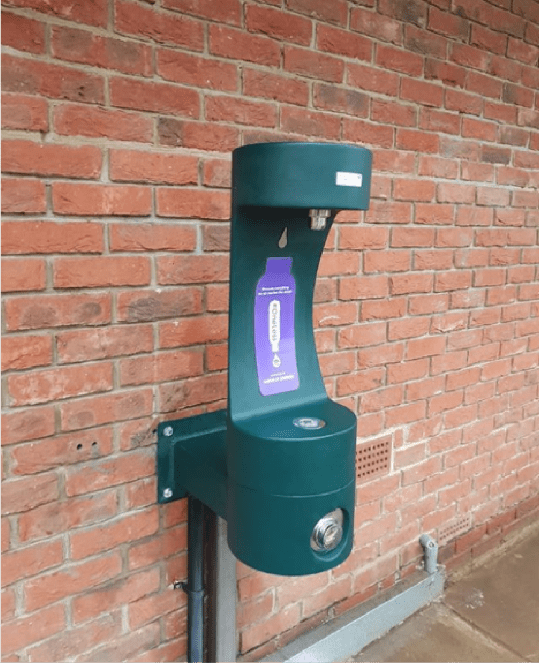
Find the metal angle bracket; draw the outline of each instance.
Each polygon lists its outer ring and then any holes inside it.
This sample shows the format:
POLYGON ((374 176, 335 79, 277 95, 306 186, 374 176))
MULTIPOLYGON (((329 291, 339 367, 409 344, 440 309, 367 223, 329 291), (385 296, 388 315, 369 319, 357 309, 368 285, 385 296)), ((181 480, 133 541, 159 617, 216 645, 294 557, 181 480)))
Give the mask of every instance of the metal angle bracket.
POLYGON ((192 494, 222 517, 226 517, 226 455, 225 444, 227 411, 223 409, 214 412, 172 421, 161 422, 157 427, 157 453, 158 503, 165 504, 182 498, 192 494))

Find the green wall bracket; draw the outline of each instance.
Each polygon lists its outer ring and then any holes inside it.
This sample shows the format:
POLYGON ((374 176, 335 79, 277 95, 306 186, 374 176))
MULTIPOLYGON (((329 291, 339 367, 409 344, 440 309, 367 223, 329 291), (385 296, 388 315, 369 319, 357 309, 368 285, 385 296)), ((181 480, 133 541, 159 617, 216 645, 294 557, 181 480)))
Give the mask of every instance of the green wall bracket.
POLYGON ((369 208, 372 153, 361 147, 320 143, 269 143, 244 146, 233 152, 232 214, 231 218, 228 409, 158 425, 158 500, 163 503, 191 494, 228 521, 228 543, 233 553, 245 563, 261 571, 283 575, 301 575, 323 571, 342 563, 352 550, 355 497, 356 416, 327 397, 319 367, 312 326, 313 293, 320 258, 337 210, 369 208))

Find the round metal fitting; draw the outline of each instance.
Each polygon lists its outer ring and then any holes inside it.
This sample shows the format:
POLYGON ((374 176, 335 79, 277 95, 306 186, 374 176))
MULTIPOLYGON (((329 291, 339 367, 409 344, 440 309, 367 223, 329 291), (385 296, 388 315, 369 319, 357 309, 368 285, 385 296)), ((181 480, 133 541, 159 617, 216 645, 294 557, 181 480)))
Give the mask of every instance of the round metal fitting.
POLYGON ((325 421, 314 417, 300 417, 294 419, 293 422, 294 426, 300 428, 308 430, 314 430, 319 429, 325 427, 326 423, 325 421))
POLYGON ((172 497, 173 493, 172 489, 169 488, 165 488, 163 491, 162 496, 163 494, 163 498, 167 499, 172 497))
POLYGON ((343 535, 343 513, 342 509, 336 509, 326 515, 317 522, 313 530, 311 538, 311 546, 313 550, 327 552, 335 549, 341 542, 343 535))
POLYGON ((173 435, 173 428, 169 426, 163 429, 163 435, 168 437, 173 435))

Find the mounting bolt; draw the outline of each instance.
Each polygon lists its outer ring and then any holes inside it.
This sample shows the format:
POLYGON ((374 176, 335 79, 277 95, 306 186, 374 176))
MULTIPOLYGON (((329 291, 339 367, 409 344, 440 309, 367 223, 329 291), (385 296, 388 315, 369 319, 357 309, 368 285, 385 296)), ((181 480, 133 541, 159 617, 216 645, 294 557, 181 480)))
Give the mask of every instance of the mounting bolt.
POLYGON ((168 488, 165 488, 162 493, 163 497, 163 498, 167 499, 172 497, 173 493, 172 489, 168 488))
POLYGON ((169 426, 163 429, 163 435, 168 437, 173 435, 173 428, 169 426))

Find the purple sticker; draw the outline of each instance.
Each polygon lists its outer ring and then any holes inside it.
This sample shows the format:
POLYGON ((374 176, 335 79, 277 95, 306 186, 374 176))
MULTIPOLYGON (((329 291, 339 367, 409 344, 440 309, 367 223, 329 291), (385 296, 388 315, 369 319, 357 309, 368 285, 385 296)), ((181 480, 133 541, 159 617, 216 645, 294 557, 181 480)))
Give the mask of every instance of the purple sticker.
POLYGON ((257 284, 254 311, 254 324, 257 371, 260 393, 264 396, 296 390, 299 386, 296 360, 294 315, 295 303, 295 280, 291 274, 292 258, 268 258, 265 273, 257 284))

